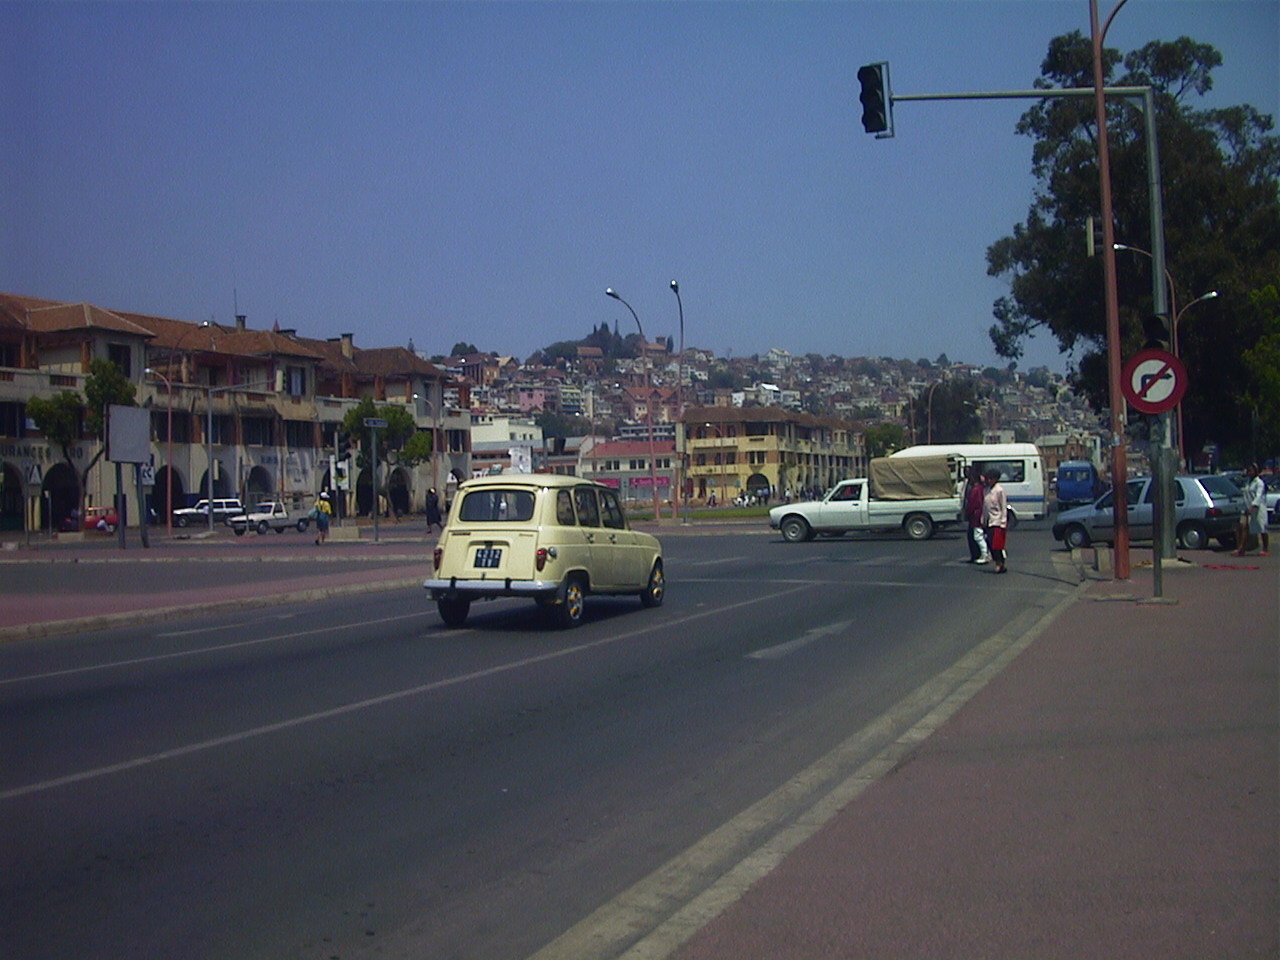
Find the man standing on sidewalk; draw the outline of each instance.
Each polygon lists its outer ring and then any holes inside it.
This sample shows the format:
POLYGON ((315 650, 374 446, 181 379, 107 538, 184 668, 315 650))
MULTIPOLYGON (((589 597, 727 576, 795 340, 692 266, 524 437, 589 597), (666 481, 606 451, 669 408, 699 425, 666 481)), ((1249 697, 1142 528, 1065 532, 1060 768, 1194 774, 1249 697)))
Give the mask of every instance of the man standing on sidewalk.
POLYGON ((1243 489, 1244 497, 1244 508, 1239 529, 1236 556, 1244 556, 1248 548, 1250 535, 1259 537, 1260 556, 1269 556, 1269 535, 1267 531, 1267 512, 1265 492, 1265 485, 1260 476, 1260 470, 1257 463, 1251 463, 1247 469, 1248 480, 1243 489))
POLYGON ((984 481, 987 488, 984 500, 984 517, 989 547, 996 566, 995 573, 1000 574, 1006 573, 1007 503, 1005 490, 999 482, 1001 473, 998 468, 988 467, 984 474, 984 481))

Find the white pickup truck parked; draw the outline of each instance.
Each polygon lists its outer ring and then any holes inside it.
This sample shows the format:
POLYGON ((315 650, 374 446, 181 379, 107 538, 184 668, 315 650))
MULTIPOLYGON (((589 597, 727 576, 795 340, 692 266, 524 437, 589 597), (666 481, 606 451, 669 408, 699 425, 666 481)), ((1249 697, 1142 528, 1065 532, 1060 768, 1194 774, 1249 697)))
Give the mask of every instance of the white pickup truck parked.
POLYGON ((283 533, 285 529, 292 526, 301 532, 305 532, 309 524, 309 518, 305 516, 298 518, 291 518, 287 509, 281 502, 259 503, 251 512, 229 518, 226 522, 231 526, 237 536, 243 535, 248 529, 254 529, 260 534, 264 534, 272 528, 278 533, 283 533))
POLYGON ((931 538, 935 530, 960 521, 962 511, 955 464, 949 457, 939 456, 911 458, 880 458, 871 460, 870 477, 842 480, 820 501, 786 504, 771 508, 769 515, 770 528, 779 529, 787 542, 807 541, 817 534, 837 536, 849 531, 878 531, 900 529, 913 541, 931 538))

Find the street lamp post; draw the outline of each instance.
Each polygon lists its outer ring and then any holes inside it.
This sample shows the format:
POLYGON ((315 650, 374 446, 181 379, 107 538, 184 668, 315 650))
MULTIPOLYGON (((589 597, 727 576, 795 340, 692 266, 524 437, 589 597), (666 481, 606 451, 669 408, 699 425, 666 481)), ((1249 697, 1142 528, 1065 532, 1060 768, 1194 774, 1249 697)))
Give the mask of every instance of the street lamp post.
POLYGON ((1103 64, 1103 42, 1110 24, 1126 0, 1120 0, 1099 30, 1097 0, 1090 0, 1090 24, 1100 180, 1100 201, 1103 237, 1104 294, 1108 351, 1108 376, 1112 454, 1111 462, 1113 489, 1118 492, 1113 498, 1114 544, 1114 578, 1120 580, 1130 579, 1129 534, 1127 507, 1118 493, 1126 488, 1127 468, 1119 318, 1114 241, 1114 229, 1103 64))
MULTIPOLYGON (((650 477, 653 493, 654 521, 660 521, 660 510, 656 471, 656 449, 654 437, 652 412, 653 392, 651 371, 646 361, 646 417, 648 432, 650 477)), ((631 312, 641 337, 641 350, 642 360, 646 359, 644 355, 647 340, 637 314, 628 302, 624 299, 612 288, 607 288, 605 292, 608 297, 618 300, 631 312)))
MULTIPOLYGON (((679 329, 680 333, 679 350, 677 365, 677 431, 683 427, 683 357, 685 348, 684 337, 684 325, 682 301, 680 296, 678 282, 673 278, 670 282, 670 288, 677 298, 679 314, 679 329)), ((674 516, 679 517, 679 502, 683 492, 683 460, 678 448, 675 452, 676 458, 676 488, 673 494, 673 506, 674 516)))
MULTIPOLYGON (((1180 319, 1191 307, 1200 302, 1218 297, 1218 291, 1211 291, 1189 302, 1180 309, 1177 306, 1177 290, 1171 273, 1166 266, 1163 271, 1168 290, 1169 306, 1171 317, 1171 352, 1176 357, 1180 357, 1180 350, 1178 332, 1180 319)), ((1182 405, 1180 400, 1176 407, 1176 417, 1177 447, 1180 466, 1185 469, 1186 461, 1183 437, 1182 405)), ((1151 252, 1129 244, 1115 243, 1113 248, 1140 254, 1152 260, 1154 266, 1155 258, 1151 252)))
POLYGON ((166 525, 168 538, 172 539, 172 518, 173 514, 172 493, 172 470, 173 458, 172 453, 173 391, 171 382, 167 376, 152 368, 146 368, 144 373, 157 377, 165 383, 167 398, 166 457, 166 525))

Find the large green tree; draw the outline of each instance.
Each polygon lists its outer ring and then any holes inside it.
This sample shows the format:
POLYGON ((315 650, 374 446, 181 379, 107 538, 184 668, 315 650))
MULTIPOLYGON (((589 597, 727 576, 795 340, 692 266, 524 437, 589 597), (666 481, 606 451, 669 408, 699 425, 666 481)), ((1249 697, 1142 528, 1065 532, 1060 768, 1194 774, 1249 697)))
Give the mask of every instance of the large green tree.
MULTIPOLYGON (((1179 310, 1212 290, 1219 295, 1189 308, 1178 327, 1179 351, 1189 370, 1189 391, 1183 403, 1185 446, 1189 456, 1211 440, 1236 459, 1246 454, 1252 428, 1249 398, 1256 392, 1255 373, 1243 356, 1265 334, 1268 316, 1253 294, 1276 276, 1280 262, 1280 141, 1270 133, 1273 119, 1246 105, 1198 110, 1191 101, 1212 89, 1212 72, 1223 60, 1216 49, 1184 37, 1172 42, 1152 42, 1124 56, 1110 48, 1104 54, 1107 84, 1153 87, 1161 166, 1167 268, 1175 289, 1174 307, 1179 310)), ((1038 183, 1026 220, 988 249, 989 274, 1009 278, 1010 293, 996 302, 991 337, 1000 356, 1020 358, 1027 337, 1046 329, 1073 359, 1072 382, 1101 411, 1107 404, 1105 312, 1101 256, 1089 256, 1085 242, 1087 221, 1100 215, 1095 112, 1091 98, 1065 98, 1042 101, 1025 113, 1015 129, 1034 140, 1032 163, 1038 183)), ((1110 97, 1108 110, 1116 242, 1149 251, 1151 243, 1143 117, 1133 101, 1110 97)), ((1143 345, 1142 320, 1153 312, 1151 261, 1137 252, 1116 251, 1124 358, 1143 345)), ((1092 86, 1091 45, 1080 33, 1073 33, 1051 40, 1037 88, 1092 86)))
POLYGON ((982 430, 981 411, 983 402, 978 383, 971 379, 955 379, 936 382, 911 400, 916 443, 944 443, 975 442, 981 440, 982 430))
POLYGON ((103 359, 91 360, 89 374, 85 382, 85 398, 75 391, 65 390, 50 398, 32 398, 27 405, 27 414, 46 438, 58 446, 66 463, 79 479, 79 512, 83 517, 89 474, 107 451, 105 441, 108 408, 113 405, 136 406, 136 389, 116 363, 103 359), (73 457, 74 449, 86 434, 103 441, 82 470, 77 470, 73 457))

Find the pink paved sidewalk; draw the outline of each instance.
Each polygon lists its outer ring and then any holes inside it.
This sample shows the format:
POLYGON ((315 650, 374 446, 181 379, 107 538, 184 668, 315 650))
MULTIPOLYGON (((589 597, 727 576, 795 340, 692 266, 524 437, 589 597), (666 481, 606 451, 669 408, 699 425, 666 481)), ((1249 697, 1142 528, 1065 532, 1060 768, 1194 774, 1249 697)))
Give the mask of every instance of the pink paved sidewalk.
POLYGON ((1235 958, 1280 956, 1280 687, 1278 681, 1280 566, 1275 559, 1251 557, 1165 573, 1165 594, 1176 606, 1103 599, 1121 594, 1151 597, 1151 570, 1138 568, 1131 583, 1097 582, 1005 670, 894 770, 853 802, 673 955, 680 960, 868 958, 1235 958))

